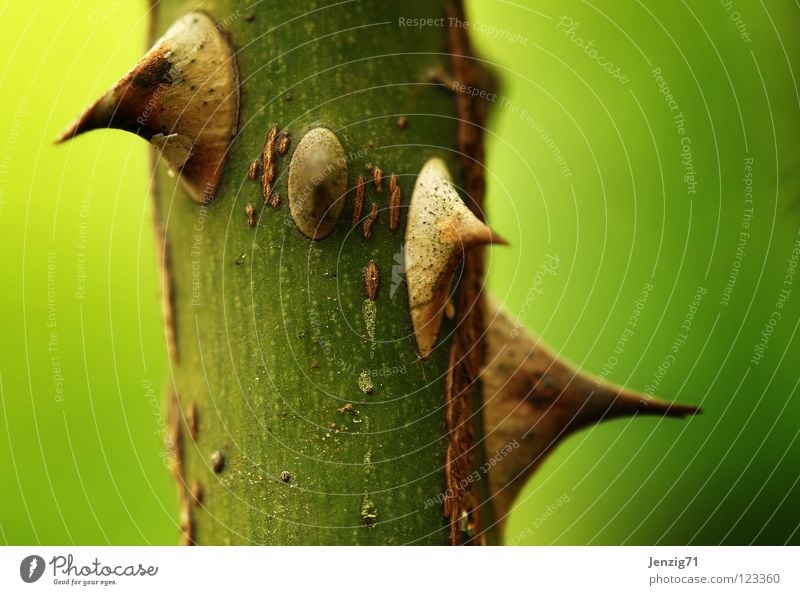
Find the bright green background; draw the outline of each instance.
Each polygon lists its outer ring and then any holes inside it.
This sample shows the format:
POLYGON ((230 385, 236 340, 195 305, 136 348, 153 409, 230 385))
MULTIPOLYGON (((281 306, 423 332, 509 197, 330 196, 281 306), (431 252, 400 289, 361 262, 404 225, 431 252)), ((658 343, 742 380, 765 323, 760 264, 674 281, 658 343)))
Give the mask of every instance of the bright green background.
MULTIPOLYGON (((763 544, 800 543, 800 467, 797 332, 800 321, 800 287, 794 286, 760 364, 748 363, 775 304, 800 227, 799 98, 793 71, 800 64, 800 9, 792 0, 718 2, 587 2, 473 0, 472 28, 479 47, 504 79, 489 140, 489 205, 492 224, 513 246, 490 251, 490 287, 524 323, 588 371, 603 371, 646 282, 654 285, 633 335, 606 378, 641 389, 648 385, 676 339, 698 285, 707 289, 690 332, 658 387, 661 396, 704 406, 705 414, 688 422, 652 419, 613 421, 572 437, 558 449, 527 488, 509 525, 509 541, 530 544, 763 544), (686 118, 698 193, 687 196, 678 135, 650 70, 660 67, 686 118), (743 160, 753 157, 754 218, 729 306, 719 303, 735 259, 743 209, 743 160), (557 27, 562 14, 579 23, 572 36, 586 40, 631 80, 621 85, 557 27), (541 295, 528 296, 546 254, 559 256, 558 273, 544 278, 541 295), (557 146, 573 175, 565 178, 551 152, 557 146), (743 41, 731 12, 738 11, 750 42, 743 41)), ((160 317, 148 184, 150 170, 147 145, 119 132, 96 132, 58 148, 51 141, 60 129, 134 63, 144 49, 147 23, 144 2, 14 2, 0 6, 0 236, 3 240, 0 376, 0 538, 5 543, 171 544, 177 541, 177 496, 163 460, 161 392, 169 371, 160 317), (85 271, 85 295, 77 296, 80 271, 85 271), (63 377, 63 396, 57 392, 56 366, 63 377)))

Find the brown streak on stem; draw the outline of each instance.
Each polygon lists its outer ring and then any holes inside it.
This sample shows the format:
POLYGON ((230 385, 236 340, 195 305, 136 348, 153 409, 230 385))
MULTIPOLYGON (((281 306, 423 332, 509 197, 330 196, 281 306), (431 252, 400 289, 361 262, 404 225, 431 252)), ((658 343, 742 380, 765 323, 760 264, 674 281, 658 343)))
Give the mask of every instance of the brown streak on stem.
POLYGON ((259 176, 261 168, 261 163, 258 159, 252 161, 248 170, 248 174, 247 175, 248 179, 252 180, 256 180, 259 176))
POLYGON ((270 203, 272 192, 272 184, 274 180, 276 171, 275 162, 275 143, 278 132, 277 126, 273 126, 268 132, 262 156, 263 171, 262 178, 262 192, 265 205, 270 203))
POLYGON ((192 501, 194 506, 198 507, 202 505, 203 497, 203 490, 201 485, 198 480, 193 480, 191 490, 192 501))
MULTIPOLYGON (((399 222, 401 198, 401 192, 399 186, 396 186, 396 181, 393 189, 392 189, 389 206, 389 230, 393 232, 397 229, 399 222)), ((395 176, 393 176, 391 180, 395 180, 395 176)))
POLYGON ((252 203, 248 203, 245 209, 245 213, 247 218, 247 222, 249 227, 255 227, 256 223, 256 209, 252 203))
POLYGON ((365 220, 363 226, 363 237, 366 239, 370 239, 372 234, 372 230, 375 222, 378 216, 378 209, 377 204, 373 202, 372 204, 370 213, 365 220))
MULTIPOLYGON (((450 535, 452 544, 482 542, 471 538, 465 540, 460 529, 461 515, 466 511, 468 524, 472 526, 477 535, 481 535, 476 483, 465 481, 475 467, 475 446, 471 421, 473 389, 483 361, 483 348, 481 340, 483 325, 480 297, 483 275, 483 250, 478 248, 467 252, 464 257, 464 273, 458 290, 456 329, 450 349, 450 365, 447 373, 446 394, 447 424, 450 436, 446 462, 448 487, 458 488, 453 498, 445 500, 445 514, 449 519, 451 528, 450 535), (460 488, 466 482, 467 488, 460 488)), ((458 115, 458 145, 467 193, 473 205, 472 210, 479 219, 484 220, 482 209, 485 190, 483 132, 487 108, 466 94, 458 93, 455 96, 458 115)), ((448 43, 451 56, 451 66, 455 81, 482 89, 481 82, 489 78, 489 73, 478 66, 479 62, 474 59, 466 29, 451 25, 448 30, 448 43)), ((461 0, 452 0, 447 7, 448 22, 466 21, 461 0)))
POLYGON ((376 299, 378 290, 380 283, 380 273, 375 260, 371 260, 364 271, 365 288, 368 299, 373 301, 376 299))
POLYGON ((359 175, 356 184, 352 222, 353 227, 357 225, 361 219, 364 204, 365 186, 365 180, 363 175, 359 175))
POLYGON ((176 364, 180 362, 180 355, 177 340, 176 320, 174 315, 175 307, 175 295, 174 280, 172 275, 171 260, 169 245, 163 225, 154 216, 155 235, 158 245, 156 253, 160 255, 159 264, 159 269, 161 273, 161 287, 162 309, 166 341, 171 359, 176 364))
POLYGON ((182 416, 178 395, 174 391, 170 393, 168 408, 168 433, 167 444, 172 460, 172 471, 178 488, 180 507, 180 527, 181 533, 179 545, 194 545, 194 527, 189 495, 184 472, 183 451, 183 438, 181 430, 182 416))
POLYGON ((290 146, 290 140, 288 132, 283 132, 280 137, 278 144, 278 152, 280 155, 284 155, 287 153, 290 146))
POLYGON ((198 426, 198 421, 197 408, 196 404, 193 402, 189 404, 187 409, 186 420, 187 428, 190 436, 192 440, 196 440, 197 436, 198 426))

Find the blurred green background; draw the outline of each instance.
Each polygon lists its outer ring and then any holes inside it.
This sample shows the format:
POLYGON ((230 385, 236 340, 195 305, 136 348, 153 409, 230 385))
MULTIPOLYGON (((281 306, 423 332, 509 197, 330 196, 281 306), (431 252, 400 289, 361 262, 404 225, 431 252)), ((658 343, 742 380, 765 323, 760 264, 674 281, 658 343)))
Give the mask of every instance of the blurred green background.
MULTIPOLYGON (((524 324, 579 365, 612 381, 703 407, 705 414, 689 421, 646 419, 612 421, 569 438, 548 460, 524 492, 508 526, 510 544, 800 544, 800 465, 797 333, 800 322, 800 278, 794 278, 793 251, 800 247, 800 97, 794 71, 800 64, 800 7, 793 1, 592 1, 470 1, 472 33, 479 49, 502 77, 488 148, 489 215, 493 225, 513 246, 490 251, 489 287, 524 324), (556 271, 542 272, 547 257, 558 257, 556 271)), ((147 198, 150 173, 148 146, 122 133, 105 131, 57 148, 51 140, 87 104, 96 98, 138 59, 146 47, 147 18, 145 1, 11 1, 0 7, 4 35, 0 36, 0 236, 3 240, 0 385, 0 539, 6 544, 174 544, 178 537, 177 498, 165 461, 161 394, 170 370, 161 323, 151 205, 147 198)))

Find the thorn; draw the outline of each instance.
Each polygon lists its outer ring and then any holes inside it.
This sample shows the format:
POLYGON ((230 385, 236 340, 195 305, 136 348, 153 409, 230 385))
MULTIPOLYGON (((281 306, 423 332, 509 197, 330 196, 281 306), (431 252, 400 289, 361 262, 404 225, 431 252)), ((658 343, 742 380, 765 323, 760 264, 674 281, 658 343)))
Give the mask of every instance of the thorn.
POLYGON ((433 349, 443 318, 453 275, 465 251, 473 247, 494 243, 505 243, 488 226, 477 218, 459 196, 451 181, 446 165, 441 159, 433 158, 427 161, 418 175, 410 200, 405 237, 405 268, 411 316, 420 357, 426 359, 433 349))
POLYGON ((108 91, 86 110, 56 138, 56 143, 61 143, 85 132, 100 128, 113 128, 131 132, 153 143, 170 167, 179 173, 185 187, 195 201, 205 204, 212 199, 220 182, 229 145, 236 131, 239 105, 238 76, 235 60, 231 47, 212 19, 204 13, 194 11, 177 20, 142 59, 108 91))
POLYGON ((557 356, 503 312, 494 300, 486 299, 484 309, 484 319, 486 327, 486 365, 480 376, 483 388, 486 460, 497 457, 497 464, 489 471, 489 489, 496 518, 502 525, 517 495, 531 474, 562 439, 577 430, 608 420, 627 416, 648 415, 682 418, 701 412, 697 407, 665 401, 607 383, 579 371, 557 356))
POLYGON ((699 407, 676 403, 654 398, 637 392, 615 387, 610 387, 599 391, 594 395, 595 411, 599 412, 603 404, 607 405, 603 412, 595 421, 601 421, 621 417, 636 415, 656 415, 681 419, 703 412, 699 407))
POLYGON ((510 244, 504 237, 497 233, 492 230, 490 239, 489 243, 493 245, 498 245, 509 246, 510 244))

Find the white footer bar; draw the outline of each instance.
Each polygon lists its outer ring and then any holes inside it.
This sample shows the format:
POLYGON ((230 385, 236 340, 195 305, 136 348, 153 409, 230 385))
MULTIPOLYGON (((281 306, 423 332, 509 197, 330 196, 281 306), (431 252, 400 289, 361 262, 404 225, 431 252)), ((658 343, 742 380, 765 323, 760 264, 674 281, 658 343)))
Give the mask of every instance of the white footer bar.
POLYGON ((264 593, 389 594, 464 592, 483 594, 580 592, 589 593, 800 593, 800 548, 794 547, 627 547, 623 548, 603 547, 407 548, 240 547, 13 547, 0 548, 0 593, 160 593, 172 589, 183 594, 190 587, 198 587, 198 594, 227 589, 229 594, 254 586, 264 593))

